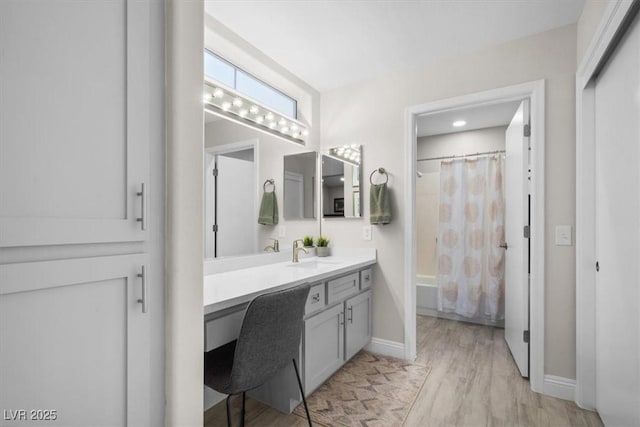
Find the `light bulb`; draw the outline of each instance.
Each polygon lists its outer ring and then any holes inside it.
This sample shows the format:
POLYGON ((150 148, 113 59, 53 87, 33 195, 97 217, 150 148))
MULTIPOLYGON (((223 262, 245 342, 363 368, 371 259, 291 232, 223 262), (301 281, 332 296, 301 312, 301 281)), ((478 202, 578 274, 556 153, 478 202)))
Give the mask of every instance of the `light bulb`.
POLYGON ((340 177, 340 181, 344 181, 346 179, 344 177, 340 177))
POLYGON ((454 124, 451 124, 455 127, 461 127, 466 125, 466 121, 462 120, 458 120, 452 123, 454 124))
POLYGON ((224 111, 228 111, 231 106, 231 103, 227 101, 224 101, 221 106, 224 111))
POLYGON ((275 129, 277 125, 275 122, 271 122, 269 125, 269 126, 271 129, 275 129))
POLYGON ((252 114, 257 114, 259 112, 259 108, 257 106, 253 105, 252 105, 249 110, 252 114))
POLYGON ((309 134, 308 129, 307 131, 306 129, 302 131, 302 135, 304 136, 308 136, 309 134))
POLYGON ((294 131, 298 130, 298 126, 296 124, 292 124, 290 127, 292 131, 294 131))
POLYGON ((246 109, 240 109, 239 111, 239 115, 242 117, 244 117, 248 114, 248 110, 246 109))
POLYGON ((285 126, 287 122, 285 122, 287 121, 281 118, 278 122, 278 125, 283 126, 285 126))
POLYGON ((206 103, 210 102, 212 97, 212 95, 208 93, 205 93, 203 97, 203 102, 206 103))
POLYGON ((269 121, 273 121, 274 119, 274 115, 270 112, 264 117, 269 121))
POLYGON ((260 116, 256 117, 255 121, 259 124, 263 123, 264 119, 264 117, 263 116, 260 116))
POLYGON ((286 127, 282 127, 281 130, 282 133, 287 133, 289 130, 289 128, 285 126, 286 127))
POLYGON ((239 98, 235 98, 233 101, 233 105, 237 107, 241 107, 243 105, 243 101, 239 98))
POLYGON ((221 98, 224 96, 224 92, 222 89, 218 88, 216 88, 213 92, 213 97, 216 98, 221 98))

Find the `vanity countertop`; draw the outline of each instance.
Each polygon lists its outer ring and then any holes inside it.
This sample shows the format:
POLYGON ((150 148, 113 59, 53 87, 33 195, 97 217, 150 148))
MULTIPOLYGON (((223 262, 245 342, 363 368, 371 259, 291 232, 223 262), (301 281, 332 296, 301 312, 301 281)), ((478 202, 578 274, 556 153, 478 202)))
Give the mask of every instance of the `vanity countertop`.
POLYGON ((313 283, 324 279, 371 265, 376 263, 376 255, 375 250, 348 252, 327 257, 306 257, 296 264, 290 261, 252 267, 208 275, 204 275, 204 311, 205 315, 250 301, 256 296, 264 292, 284 289, 302 284, 306 282, 313 283))

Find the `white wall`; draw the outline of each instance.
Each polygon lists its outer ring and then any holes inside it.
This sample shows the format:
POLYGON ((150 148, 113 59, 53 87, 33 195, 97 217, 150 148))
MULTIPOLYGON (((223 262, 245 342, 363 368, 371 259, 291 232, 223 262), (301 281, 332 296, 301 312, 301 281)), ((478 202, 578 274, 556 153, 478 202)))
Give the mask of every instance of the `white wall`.
MULTIPOLYGON (((436 240, 437 231, 440 160, 417 162, 417 170, 423 173, 423 177, 416 180, 416 207, 417 243, 417 274, 430 275, 436 275, 436 240)), ((480 152, 503 150, 505 146, 505 134, 506 126, 488 128, 417 138, 417 158, 421 159, 445 156, 470 154, 480 152)))
POLYGON ((166 0, 166 81, 167 93, 166 100, 167 140, 166 171, 167 175, 166 224, 166 363, 165 426, 201 426, 203 422, 202 394, 204 362, 203 283, 203 146, 203 130, 204 126, 202 101, 203 47, 203 3, 166 0))
POLYGON ((363 176, 367 177, 374 168, 385 167, 389 174, 393 220, 389 225, 374 227, 371 241, 362 240, 362 226, 369 222, 369 184, 366 178, 364 185, 364 219, 360 221, 323 221, 322 230, 337 245, 352 247, 374 247, 378 249, 378 263, 375 270, 373 333, 375 337, 399 342, 403 342, 404 290, 404 272, 404 225, 403 211, 408 203, 403 176, 405 154, 403 148, 405 107, 427 102, 540 79, 546 79, 546 216, 545 333, 545 373, 575 379, 575 251, 573 246, 560 247, 552 244, 555 224, 575 224, 575 77, 576 25, 571 25, 417 69, 395 73, 386 77, 349 86, 322 95, 321 110, 322 146, 327 147, 350 143, 363 144, 363 176))
POLYGON ((292 241, 308 235, 318 236, 319 232, 319 218, 300 220, 285 220, 283 212, 284 205, 283 194, 284 164, 284 156, 311 151, 308 147, 296 145, 224 119, 208 123, 205 127, 205 146, 209 147, 254 139, 258 139, 258 154, 257 158, 259 170, 258 183, 260 198, 262 194, 262 183, 271 178, 275 179, 279 216, 279 224, 275 226, 260 225, 259 229, 258 240, 260 248, 273 244, 268 238, 275 238, 280 240, 281 249, 292 246, 292 241), (279 237, 279 228, 285 226, 285 237, 279 237))

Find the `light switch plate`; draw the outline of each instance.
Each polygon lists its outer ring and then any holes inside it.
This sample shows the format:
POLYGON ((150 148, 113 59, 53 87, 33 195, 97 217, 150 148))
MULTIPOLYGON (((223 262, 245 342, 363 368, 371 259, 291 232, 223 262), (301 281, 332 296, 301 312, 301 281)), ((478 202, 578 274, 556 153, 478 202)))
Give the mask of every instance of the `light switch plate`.
POLYGON ((555 231, 555 245, 572 246, 572 227, 569 225, 557 225, 555 231))
POLYGON ((278 229, 278 238, 284 238, 286 235, 286 227, 284 226, 279 226, 278 229))
POLYGON ((362 230, 362 234, 363 240, 370 241, 372 240, 372 229, 371 225, 364 225, 362 230))

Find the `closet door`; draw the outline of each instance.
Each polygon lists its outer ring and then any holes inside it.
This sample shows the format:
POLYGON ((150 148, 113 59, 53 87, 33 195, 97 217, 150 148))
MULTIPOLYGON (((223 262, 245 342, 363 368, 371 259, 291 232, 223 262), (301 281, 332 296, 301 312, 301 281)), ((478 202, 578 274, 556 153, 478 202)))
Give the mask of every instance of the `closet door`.
POLYGON ((149 108, 149 26, 149 2, 120 0, 76 1, 34 1, 2 0, 0 8, 0 247, 124 241, 140 241, 147 238, 145 208, 148 186, 142 191, 144 182, 148 184, 149 108))
POLYGON ((0 407, 4 409, 2 425, 125 426, 150 426, 149 349, 149 312, 160 308, 146 306, 144 286, 149 277, 139 277, 148 262, 147 254, 0 265, 0 324, 2 328, 0 351, 0 407))
POLYGON ((597 80, 595 92, 596 118, 596 248, 597 253, 596 310, 596 407, 605 425, 640 425, 640 315, 638 308, 640 297, 639 285, 640 247, 640 126, 640 26, 637 18, 622 39, 597 80))

